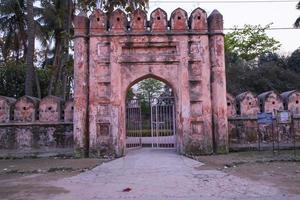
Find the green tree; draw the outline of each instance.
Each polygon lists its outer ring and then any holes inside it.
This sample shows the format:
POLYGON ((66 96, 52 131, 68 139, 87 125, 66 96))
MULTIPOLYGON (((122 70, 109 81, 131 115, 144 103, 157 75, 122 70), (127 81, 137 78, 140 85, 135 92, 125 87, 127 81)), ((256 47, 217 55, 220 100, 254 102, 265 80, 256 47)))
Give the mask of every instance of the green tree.
MULTIPOLYGON (((296 20, 294 24, 294 25, 296 28, 300 28, 300 15, 296 20)), ((300 1, 299 1, 296 6, 296 8, 300 10, 300 1)))
MULTIPOLYGON (((24 95, 25 93, 25 83, 26 67, 25 63, 17 63, 13 61, 9 61, 11 62, 2 63, 0 66, 0 95, 18 98, 24 95)), ((41 94, 43 97, 47 95, 47 89, 49 80, 48 73, 47 69, 39 68, 35 70, 39 80, 40 80, 41 94)), ((34 90, 33 96, 37 96, 37 90, 35 85, 33 92, 34 90)))
MULTIPOLYGON (((72 67, 71 67, 73 63, 69 53, 70 49, 72 34, 73 31, 72 26, 72 20, 74 12, 74 5, 72 0, 67 0, 63 1, 57 0, 41 0, 41 4, 43 8, 43 11, 41 15, 38 19, 39 23, 43 24, 43 28, 47 30, 50 40, 48 43, 54 43, 54 47, 51 62, 47 64, 51 78, 49 84, 48 91, 48 95, 54 95, 62 97, 63 99, 67 99, 69 95, 68 85, 70 85, 70 77, 73 71, 72 67)), ((46 53, 45 58, 47 60, 49 53, 49 49, 46 53)))
POLYGON ((25 10, 25 6, 24 1, 20 0, 2 0, 0 3, 0 28, 2 35, 1 55, 4 62, 11 58, 17 61, 23 56, 23 51, 27 52, 26 51, 27 47, 26 42, 27 42, 25 26, 26 22, 24 10, 25 10))
POLYGON ((281 45, 278 41, 271 37, 267 36, 266 31, 272 25, 270 24, 264 27, 260 25, 244 25, 244 28, 240 29, 236 27, 234 31, 229 33, 225 35, 225 50, 226 54, 233 54, 247 61, 255 59, 264 54, 278 50, 281 45))
POLYGON ((155 97, 159 97, 159 96, 163 91, 164 84, 160 81, 152 78, 147 78, 149 79, 146 79, 137 84, 137 95, 142 99, 144 99, 148 101, 149 102, 155 97))
POLYGON ((287 64, 289 68, 290 69, 298 73, 300 73, 300 48, 298 48, 298 49, 294 51, 288 59, 287 64))
POLYGON ((300 88, 300 73, 295 72, 287 63, 288 63, 289 58, 272 53, 268 53, 258 58, 258 63, 256 67, 252 67, 252 63, 239 58, 235 60, 228 65, 226 69, 227 77, 227 89, 230 94, 236 95, 249 90, 259 94, 265 91, 272 90, 276 90, 282 92, 295 89, 300 88))
MULTIPOLYGON (((109 13, 110 13, 116 8, 122 8, 127 12, 129 13, 136 9, 140 8, 141 9, 147 11, 148 7, 149 0, 129 0, 131 1, 125 0, 100 0, 99 2, 101 8, 109 13)), ((97 3, 97 0, 79 0, 78 3, 78 7, 79 7, 85 10, 91 10, 95 8, 97 3)))
POLYGON ((34 63, 33 65, 34 60, 35 40, 35 36, 34 17, 34 11, 33 0, 27 0, 26 8, 27 14, 26 18, 27 20, 27 32, 26 30, 27 36, 27 40, 28 46, 27 44, 26 61, 26 69, 25 88, 25 94, 31 96, 33 96, 34 70, 34 63))

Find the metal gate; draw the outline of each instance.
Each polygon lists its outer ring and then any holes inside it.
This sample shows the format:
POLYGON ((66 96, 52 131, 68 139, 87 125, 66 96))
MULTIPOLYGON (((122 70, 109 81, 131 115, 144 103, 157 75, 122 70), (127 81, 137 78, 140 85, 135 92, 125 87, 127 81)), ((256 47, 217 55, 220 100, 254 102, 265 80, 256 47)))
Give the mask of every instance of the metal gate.
POLYGON ((175 125, 175 111, 174 98, 157 98, 152 101, 151 106, 151 128, 152 144, 152 148, 175 148, 176 139, 175 130, 176 130, 175 125))
POLYGON ((176 140, 176 136, 175 132, 176 128, 175 123, 175 107, 174 98, 166 97, 168 98, 156 98, 151 100, 149 111, 151 113, 142 113, 141 104, 139 100, 135 99, 131 100, 126 103, 126 147, 129 148, 141 147, 164 148, 175 148, 176 140), (149 126, 146 125, 149 124, 149 126))
POLYGON ((140 102, 138 99, 134 99, 126 102, 126 147, 129 148, 141 147, 142 143, 141 144, 142 130, 142 126, 141 107, 140 102))

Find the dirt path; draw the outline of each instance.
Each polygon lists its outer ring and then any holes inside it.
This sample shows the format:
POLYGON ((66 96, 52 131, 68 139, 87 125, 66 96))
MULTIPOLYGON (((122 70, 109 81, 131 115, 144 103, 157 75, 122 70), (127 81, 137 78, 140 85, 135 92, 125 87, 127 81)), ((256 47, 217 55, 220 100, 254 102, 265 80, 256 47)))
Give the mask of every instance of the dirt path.
MULTIPOLYGON (((200 162, 181 156, 169 151, 143 149, 131 153, 125 157, 101 165, 101 161, 92 159, 76 160, 70 159, 59 161, 61 163, 48 162, 44 160, 33 163, 28 159, 28 167, 19 166, 24 170, 35 170, 33 166, 38 166, 43 170, 56 169, 49 172, 33 173, 1 173, 0 178, 0 199, 19 200, 43 199, 84 200, 95 199, 99 200, 130 199, 156 200, 173 199, 203 200, 232 199, 240 199, 244 200, 257 199, 267 200, 300 199, 300 162, 284 162, 279 157, 275 157, 282 162, 275 162, 274 156, 254 153, 244 153, 219 156, 209 156, 197 157, 200 162), (99 166, 91 170, 86 170, 98 164, 99 166), (73 166, 73 170, 67 169, 73 166)), ((11 165, 15 165, 15 160, 10 163, 0 161, 0 170, 11 165)), ((22 160, 16 162, 23 163, 22 160)))

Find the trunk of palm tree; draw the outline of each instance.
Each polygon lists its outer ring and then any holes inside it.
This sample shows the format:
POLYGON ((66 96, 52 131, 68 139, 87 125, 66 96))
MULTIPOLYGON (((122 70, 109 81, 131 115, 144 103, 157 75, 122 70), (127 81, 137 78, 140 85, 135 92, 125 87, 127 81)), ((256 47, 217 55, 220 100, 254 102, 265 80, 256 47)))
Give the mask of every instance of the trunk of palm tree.
POLYGON ((33 0, 27 0, 27 33, 28 43, 26 55, 26 69, 25 88, 25 94, 31 96, 33 96, 33 90, 34 72, 34 67, 33 63, 34 55, 35 34, 34 27, 34 21, 33 4, 33 0))
POLYGON ((40 83, 37 71, 38 70, 34 69, 34 73, 35 81, 37 92, 37 97, 41 99, 42 98, 41 91, 40 83))
POLYGON ((52 94, 52 93, 64 99, 65 101, 67 94, 66 95, 67 87, 67 69, 66 67, 68 63, 69 59, 69 48, 70 36, 71 26, 73 11, 73 4, 72 0, 68 0, 65 4, 64 6, 67 10, 67 14, 65 19, 63 19, 64 21, 63 31, 59 30, 60 31, 55 34, 55 52, 53 66, 52 76, 50 82, 48 94, 52 94))

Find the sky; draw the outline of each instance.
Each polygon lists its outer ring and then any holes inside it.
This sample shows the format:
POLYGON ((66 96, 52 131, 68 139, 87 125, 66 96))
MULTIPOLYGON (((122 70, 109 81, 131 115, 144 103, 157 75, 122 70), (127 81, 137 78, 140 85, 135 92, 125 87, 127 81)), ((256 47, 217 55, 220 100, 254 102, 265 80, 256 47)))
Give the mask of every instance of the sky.
MULTIPOLYGON (((293 24, 300 15, 300 10, 296 9, 297 0, 273 0, 281 2, 256 2, 259 1, 271 1, 269 0, 182 0, 178 1, 174 0, 149 0, 149 13, 159 7, 163 9, 167 12, 169 18, 172 11, 179 7, 185 9, 190 14, 195 8, 199 7, 205 10, 209 15, 215 8, 224 16, 224 28, 232 28, 237 26, 242 28, 244 24, 249 24, 256 25, 260 24, 264 26, 270 23, 274 23, 270 28, 293 28, 293 24), (229 1, 233 3, 225 3, 229 1), (250 1, 253 3, 246 3, 250 1), (239 3, 233 2, 238 1, 239 3)), ((300 29, 293 30, 270 30, 266 33, 280 42, 282 46, 279 51, 280 54, 289 54, 300 47, 300 29)))

